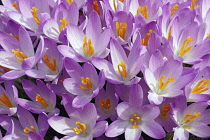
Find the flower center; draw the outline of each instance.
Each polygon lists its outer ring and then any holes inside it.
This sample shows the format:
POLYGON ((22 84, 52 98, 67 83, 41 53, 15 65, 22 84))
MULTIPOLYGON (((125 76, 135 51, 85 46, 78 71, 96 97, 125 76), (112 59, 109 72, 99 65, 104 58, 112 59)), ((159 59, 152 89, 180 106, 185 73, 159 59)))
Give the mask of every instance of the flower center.
POLYGON ((141 45, 148 46, 148 42, 151 34, 153 31, 154 30, 149 30, 149 31, 142 40, 141 45))
POLYGON ((94 2, 93 0, 92 10, 95 10, 98 14, 99 16, 100 14, 100 8, 97 0, 95 0, 94 2))
POLYGON ((8 34, 12 36, 15 38, 17 38, 15 39, 19 41, 19 37, 16 35, 11 34, 13 33, 8 34))
POLYGON ((13 1, 15 2, 11 5, 17 10, 19 9, 17 3, 17 1, 13 1))
POLYGON ((163 105, 161 110, 160 111, 161 115, 164 117, 168 117, 167 113, 170 111, 170 105, 163 105))
POLYGON ((116 29, 117 35, 121 37, 123 40, 124 38, 126 33, 127 27, 127 23, 125 22, 116 22, 116 29))
POLYGON ((13 107, 13 106, 10 100, 6 94, 4 93, 3 92, 0 96, 0 103, 1 101, 0 105, 2 105, 2 106, 10 108, 13 107))
POLYGON ((74 1, 75 0, 66 0, 68 3, 69 4, 71 5, 74 1))
POLYGON ((192 49, 192 45, 191 44, 188 48, 187 46, 188 46, 190 42, 194 41, 194 39, 190 36, 189 35, 185 41, 184 39, 184 42, 182 44, 179 55, 182 56, 183 56, 192 49))
POLYGON ((196 1, 198 0, 192 0, 190 8, 190 10, 194 10, 194 9, 196 5, 196 1))
POLYGON ((178 8, 179 6, 180 5, 176 4, 172 7, 171 11, 171 15, 169 16, 173 16, 178 8))
POLYGON ((75 123, 79 126, 75 128, 72 129, 74 130, 76 134, 80 134, 81 132, 85 132, 87 129, 85 124, 84 123, 76 122, 75 123), (79 128, 78 129, 78 127, 79 127, 79 128))
POLYGON ((36 101, 37 101, 42 105, 45 107, 48 107, 49 106, 45 99, 39 94, 37 94, 36 97, 36 101))
POLYGON ((110 98, 105 99, 107 100, 100 100, 100 106, 104 108, 105 109, 109 109, 111 106, 110 102, 110 98))
POLYGON ((197 85, 192 89, 191 93, 201 93, 206 91, 210 89, 210 87, 207 87, 205 86, 210 84, 210 80, 208 80, 204 79, 204 80, 199 81, 197 85))
POLYGON ((57 67, 56 60, 55 58, 53 58, 53 64, 52 61, 49 60, 49 54, 45 54, 43 57, 44 62, 48 67, 49 68, 53 71, 56 71, 56 65, 57 67))
POLYGON ((32 7, 31 11, 35 21, 38 25, 40 25, 40 21, 37 13, 38 12, 38 8, 34 6, 35 7, 32 7))
POLYGON ((84 35, 84 40, 82 41, 84 41, 83 45, 83 49, 86 55, 88 56, 92 56, 94 52, 94 48, 92 44, 92 40, 91 39, 87 39, 86 35, 85 37, 84 35))
POLYGON ((137 10, 137 15, 141 15, 140 14, 146 19, 148 19, 148 13, 149 15, 148 10, 148 6, 139 6, 137 10))
POLYGON ((133 128, 135 129, 140 127, 137 125, 138 123, 141 119, 139 116, 136 115, 138 114, 133 114, 130 120, 130 122, 134 123, 133 124, 133 128))
POLYGON ((184 123, 186 124, 190 122, 194 119, 200 116, 202 114, 199 112, 194 112, 194 114, 187 114, 184 118, 184 123))
POLYGON ((62 20, 60 20, 61 24, 59 27, 60 33, 63 29, 67 28, 68 24, 68 21, 67 23, 66 18, 62 18, 62 20))
POLYGON ((162 76, 161 77, 159 81, 159 89, 163 90, 169 83, 174 81, 175 79, 173 77, 169 77, 167 81, 165 83, 164 78, 165 76, 164 75, 162 76))
POLYGON ((124 61, 120 61, 120 64, 118 64, 118 71, 121 76, 125 78, 127 77, 127 74, 126 65, 124 61))
POLYGON ((83 78, 85 77, 81 77, 81 83, 85 86, 80 85, 80 88, 84 90, 91 90, 92 88, 92 82, 90 78, 89 77, 83 78))
POLYGON ((28 58, 28 57, 25 53, 20 51, 20 49, 15 49, 17 50, 13 49, 12 48, 12 52, 13 52, 15 57, 18 61, 23 62, 24 59, 28 58))
POLYGON ((208 34, 207 33, 206 38, 210 37, 210 34, 208 34))
POLYGON ((36 132, 36 130, 34 126, 30 126, 30 128, 26 127, 22 130, 27 134, 31 131, 36 132))
POLYGON ((0 70, 0 73, 4 73, 6 72, 3 70, 9 71, 10 71, 10 69, 2 66, 0 66, 1 69, 4 69, 2 70, 0 70))

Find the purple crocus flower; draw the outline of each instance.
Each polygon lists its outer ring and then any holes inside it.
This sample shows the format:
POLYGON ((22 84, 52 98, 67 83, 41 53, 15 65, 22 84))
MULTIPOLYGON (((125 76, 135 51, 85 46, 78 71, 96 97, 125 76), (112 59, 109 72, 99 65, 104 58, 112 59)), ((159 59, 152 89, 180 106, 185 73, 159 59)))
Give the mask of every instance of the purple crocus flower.
POLYGON ((97 115, 96 109, 94 105, 91 103, 89 103, 82 108, 78 108, 76 109, 70 106, 68 107, 70 108, 72 113, 70 114, 68 114, 70 118, 60 117, 62 116, 56 116, 52 117, 49 119, 48 120, 49 125, 56 131, 64 135, 68 135, 60 139, 63 140, 71 140, 75 139, 84 140, 91 140, 95 137, 98 137, 102 135, 105 131, 107 127, 107 122, 105 121, 101 121, 96 123, 97 115))
POLYGON ((74 95, 77 95, 74 99, 72 103, 73 106, 78 108, 83 106, 91 101, 92 98, 96 97, 100 89, 103 87, 105 80, 104 75, 102 70, 99 74, 100 75, 98 75, 94 66, 89 63, 86 63, 81 67, 77 62, 70 58, 65 58, 64 62, 64 66, 65 66, 67 72, 71 77, 64 80, 63 85, 64 83, 64 86, 68 92, 74 95))
POLYGON ((141 87, 137 84, 136 84, 132 86, 129 99, 129 103, 127 102, 123 102, 119 104, 118 105, 116 109, 119 117, 118 119, 110 124, 105 134, 108 137, 115 137, 125 132, 125 139, 128 140, 137 140, 140 138, 141 134, 142 131, 151 137, 158 139, 165 137, 165 133, 163 129, 158 123, 154 121, 155 117, 156 119, 160 113, 160 111, 158 107, 150 104, 142 106, 142 103, 143 95, 141 87))
POLYGON ((97 68, 100 70, 104 70, 104 72, 105 76, 110 83, 118 84, 122 84, 131 85, 139 82, 140 78, 135 76, 139 73, 139 72, 142 66, 142 64, 144 60, 144 55, 143 55, 141 50, 142 50, 138 41, 135 42, 128 56, 128 58, 122 46, 115 40, 111 40, 110 47, 111 52, 111 56, 112 64, 106 60, 101 58, 93 58, 92 62, 96 68, 97 68))
POLYGON ((209 116, 210 114, 210 110, 208 109, 206 109, 208 105, 207 102, 197 102, 187 106, 186 102, 186 98, 183 96, 179 96, 172 104, 172 116, 174 120, 178 126, 175 128, 174 129, 174 135, 173 140, 188 140, 189 138, 189 133, 201 138, 209 138, 210 136, 210 127, 207 125, 210 124, 209 116))
POLYGON ((107 29, 105 29, 102 34, 101 31, 101 21, 99 15, 94 11, 93 10, 89 16, 89 18, 86 29, 86 33, 82 33, 84 32, 78 27, 76 25, 70 24, 68 28, 67 29, 67 37, 72 47, 62 45, 58 46, 59 51, 60 51, 63 56, 73 58, 77 61, 84 62, 90 61, 91 60, 93 56, 103 58, 107 56, 109 52, 107 48, 110 38, 110 31, 107 29))

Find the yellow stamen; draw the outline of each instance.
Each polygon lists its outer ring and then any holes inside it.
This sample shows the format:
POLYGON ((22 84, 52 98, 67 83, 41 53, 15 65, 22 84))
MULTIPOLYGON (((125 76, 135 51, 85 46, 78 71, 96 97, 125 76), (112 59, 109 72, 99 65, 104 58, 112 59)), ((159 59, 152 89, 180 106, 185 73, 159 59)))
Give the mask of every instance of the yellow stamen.
POLYGON ((187 114, 184 118, 184 123, 186 124, 193 120, 194 119, 200 116, 202 114, 199 112, 194 112, 194 115, 190 114, 187 114))
POLYGON ((74 1, 75 0, 66 0, 68 3, 69 4, 71 5, 74 1))
POLYGON ((39 94, 37 94, 36 97, 36 101, 37 101, 42 105, 45 107, 48 107, 49 106, 45 99, 39 94))
POLYGON ((84 90, 91 90, 92 89, 92 82, 91 79, 89 77, 84 78, 84 77, 81 77, 81 82, 84 86, 80 85, 80 88, 84 90), (84 86, 86 86, 84 87, 84 86))
POLYGON ((199 81, 197 85, 192 89, 191 93, 201 93, 206 91, 210 89, 210 87, 207 87, 205 86, 210 84, 210 80, 208 80, 204 79, 204 80, 199 81))
POLYGON ((145 46, 148 46, 148 42, 151 34, 153 31, 154 30, 149 30, 149 31, 142 40, 142 43, 141 44, 145 46))
POLYGON ((170 111, 170 105, 163 105, 161 110, 160 111, 161 115, 164 117, 168 117, 167 113, 170 111))
POLYGON ((34 6, 34 8, 33 6, 31 11, 35 21, 38 25, 40 25, 40 21, 38 15, 38 8, 34 6))
POLYGON ((18 61, 23 62, 24 59, 28 58, 28 57, 25 53, 20 51, 20 49, 15 49, 17 50, 12 49, 12 53, 13 52, 15 57, 18 61))
POLYGON ((172 25, 169 29, 168 34, 168 41, 169 41, 171 37, 172 25))
POLYGON ((13 106, 10 100, 6 94, 4 93, 3 92, 0 96, 0 103, 1 101, 0 105, 2 105, 2 106, 10 108, 13 107, 13 106))
POLYGON ((127 77, 127 72, 126 65, 124 61, 120 61, 120 64, 118 64, 118 71, 121 76, 125 78, 127 77))
POLYGON ((133 127, 134 129, 139 128, 138 123, 137 125, 138 121, 142 120, 141 119, 138 115, 137 117, 137 114, 133 114, 130 120, 130 122, 134 123, 133 124, 133 127))
POLYGON ((84 40, 82 41, 84 41, 83 45, 83 49, 86 55, 88 56, 92 56, 94 52, 94 46, 92 44, 92 40, 91 39, 87 39, 86 35, 85 37, 84 35, 84 40))
POLYGON ((11 34, 13 33, 8 34, 12 36, 15 38, 17 38, 15 39, 19 41, 19 37, 16 35, 11 34))
POLYGON ((23 130, 25 133, 28 134, 30 131, 36 132, 35 128, 34 128, 34 126, 30 126, 30 128, 26 127, 23 130), (31 129, 30 128, 31 128, 31 129))
POLYGON ((109 98, 105 100, 100 100, 101 104, 100 102, 100 106, 104 108, 105 109, 109 109, 111 107, 110 100, 109 98))
POLYGON ((165 83, 164 78, 166 76, 161 76, 161 77, 159 81, 159 89, 163 90, 169 83, 175 80, 173 77, 169 77, 167 81, 165 83))
POLYGON ((57 59, 53 58, 53 64, 52 61, 49 60, 49 54, 45 54, 43 57, 44 62, 52 71, 56 71, 56 65, 57 67, 56 60, 57 59))
POLYGON ((141 15, 140 14, 146 19, 148 19, 148 13, 149 15, 148 10, 148 6, 139 6, 137 11, 137 15, 141 15))
POLYGON ((178 8, 179 6, 180 5, 176 4, 172 7, 171 11, 171 15, 169 16, 173 16, 178 8))
POLYGON ((196 5, 196 1, 198 0, 192 0, 190 8, 190 10, 194 10, 194 9, 196 5))
POLYGON ((100 14, 100 8, 97 0, 95 0, 94 2, 93 0, 92 10, 95 10, 98 14, 99 16, 100 14))
MULTIPOLYGON (((1 66, 0 67, 1 68, 7 71, 11 71, 9 70, 11 69, 1 66)), ((6 73, 2 70, 0 70, 0 73, 6 73)))
POLYGON ((187 46, 188 46, 190 42, 194 41, 194 39, 190 36, 189 35, 185 41, 184 39, 184 42, 182 44, 179 55, 182 56, 183 56, 192 49, 192 45, 191 44, 188 48, 187 46))
POLYGON ((206 38, 210 37, 210 34, 207 34, 206 38))
POLYGON ((58 81, 63 82, 65 82, 63 81, 67 78, 64 78, 58 81))
POLYGON ((75 128, 72 129, 74 130, 76 134, 80 134, 81 132, 85 132, 87 129, 85 124, 84 123, 76 122, 75 123, 79 126, 75 128), (79 127, 79 128, 78 129, 78 127, 79 127))
POLYGON ((68 21, 67 23, 66 18, 62 18, 62 20, 60 20, 61 24, 59 28, 60 32, 64 29, 67 28, 68 24, 68 21))
POLYGON ((127 28, 127 23, 125 22, 116 22, 116 29, 117 35, 123 39, 125 38, 125 36, 127 28))
POLYGON ((15 2, 11 5, 17 10, 19 9, 16 1, 13 1, 15 2))

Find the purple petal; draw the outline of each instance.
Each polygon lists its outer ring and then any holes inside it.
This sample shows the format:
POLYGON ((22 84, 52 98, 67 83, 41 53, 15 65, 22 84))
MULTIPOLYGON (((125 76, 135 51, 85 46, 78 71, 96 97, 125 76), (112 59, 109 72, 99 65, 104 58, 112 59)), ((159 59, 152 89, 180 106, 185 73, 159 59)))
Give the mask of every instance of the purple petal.
POLYGON ((115 137, 120 135, 124 133, 125 131, 125 129, 128 124, 128 122, 126 121, 117 120, 113 122, 109 125, 109 126, 105 134, 107 137, 115 137))
POLYGON ((12 70, 2 75, 1 78, 7 80, 11 80, 16 79, 26 74, 25 73, 23 70, 12 70))
POLYGON ((106 130, 108 126, 108 125, 107 121, 101 121, 97 123, 96 124, 92 132, 93 133, 93 137, 98 137, 102 135, 106 130))
POLYGON ((131 89, 129 98, 129 102, 130 106, 134 107, 138 108, 137 107, 142 105, 143 97, 143 92, 141 86, 138 84, 136 84, 132 86, 131 89))
POLYGON ((84 106, 91 101, 91 96, 87 96, 83 95, 85 96, 79 96, 75 97, 72 103, 72 106, 76 108, 80 108, 84 106))
POLYGON ((187 131, 188 131, 194 135, 201 138, 209 138, 210 137, 210 133, 208 132, 210 132, 210 128, 207 124, 199 122, 194 122, 191 129, 187 129, 187 131))

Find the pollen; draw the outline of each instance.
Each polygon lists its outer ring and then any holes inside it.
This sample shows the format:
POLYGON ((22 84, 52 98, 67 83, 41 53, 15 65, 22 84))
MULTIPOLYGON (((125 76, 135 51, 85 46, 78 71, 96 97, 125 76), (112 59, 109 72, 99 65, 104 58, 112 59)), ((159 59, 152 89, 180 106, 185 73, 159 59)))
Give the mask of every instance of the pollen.
POLYGON ((15 39, 19 41, 19 37, 17 35, 13 35, 11 32, 9 35, 13 36, 15 39))
POLYGON ((141 119, 138 115, 137 117, 137 114, 133 114, 130 120, 129 121, 133 123, 133 128, 135 129, 139 128, 138 123, 141 119))
POLYGON ((149 31, 142 40, 141 45, 148 46, 149 39, 151 34, 153 31, 154 30, 149 30, 149 31))
POLYGON ((110 109, 111 105, 110 102, 110 98, 105 99, 107 100, 100 100, 100 106, 105 109, 110 109))
POLYGON ((210 89, 210 87, 205 87, 210 84, 210 80, 208 80, 204 79, 204 80, 199 81, 196 86, 192 89, 191 93, 198 93, 198 94, 206 91, 210 89))
POLYGON ((167 113, 170 111, 170 105, 163 105, 161 110, 160 111, 161 115, 164 117, 168 117, 167 113))
POLYGON ((164 80, 165 76, 161 76, 160 80, 159 81, 159 89, 163 90, 169 83, 174 81, 175 79, 173 77, 169 77, 167 81, 165 82, 164 80))
POLYGON ((168 39, 167 37, 168 41, 169 41, 171 37, 172 25, 169 29, 168 34, 168 39))
POLYGON ((171 15, 169 16, 173 16, 175 13, 179 6, 180 5, 176 4, 171 8, 171 15))
POLYGON ((92 56, 94 52, 94 46, 92 44, 92 40, 91 39, 87 39, 86 35, 85 37, 84 35, 84 40, 82 41, 84 41, 83 45, 83 49, 87 57, 88 56, 92 56))
POLYGON ((79 134, 86 131, 87 129, 85 124, 80 122, 76 122, 74 123, 78 125, 78 127, 72 129, 74 130, 76 134, 79 134))
POLYGON ((191 44, 188 48, 189 43, 195 40, 190 36, 188 36, 186 40, 183 41, 180 51, 179 55, 182 56, 183 56, 192 49, 192 45, 191 44))
POLYGON ((117 35, 123 39, 125 38, 125 36, 127 28, 127 23, 125 22, 116 22, 116 31, 117 35))
POLYGON ((32 7, 31 11, 32 15, 34 18, 35 22, 39 25, 40 25, 40 21, 38 15, 38 8, 34 6, 35 7, 32 7))
POLYGON ((24 59, 28 58, 28 57, 25 53, 20 51, 20 49, 15 49, 17 50, 13 49, 12 48, 12 52, 13 52, 15 57, 18 61, 23 62, 24 59))
POLYGON ((75 0, 66 0, 68 3, 69 4, 71 5, 74 1, 75 0))
POLYGON ((2 70, 0 70, 0 73, 4 73, 6 72, 3 70, 9 71, 10 71, 10 69, 2 66, 0 66, 1 69, 4 69, 2 70))
POLYGON ((47 66, 49 68, 53 71, 56 71, 56 65, 57 67, 56 59, 55 58, 51 59, 53 60, 53 62, 49 60, 49 54, 45 54, 43 57, 44 62, 47 66))
POLYGON ((13 106, 10 100, 6 94, 4 93, 3 92, 0 96, 0 105, 2 105, 2 106, 10 108, 13 107, 13 106))
POLYGON ((23 129, 23 132, 27 134, 31 131, 36 132, 36 130, 34 126, 30 126, 30 128, 26 127, 23 129))
POLYGON ((68 21, 67 23, 66 18, 62 18, 62 20, 60 20, 61 24, 59 27, 60 33, 63 29, 67 28, 68 24, 68 21))
POLYGON ((95 10, 98 14, 99 16, 100 14, 100 8, 97 0, 95 0, 94 2, 93 0, 92 10, 95 10))
POLYGON ((186 124, 199 117, 201 114, 200 112, 194 112, 194 114, 187 114, 184 118, 184 123, 186 124))
POLYGON ((48 107, 49 106, 45 99, 39 94, 37 94, 36 97, 36 101, 37 101, 42 105, 45 107, 48 107))
POLYGON ((141 15, 140 14, 146 19, 148 19, 148 13, 149 15, 148 10, 148 6, 139 6, 137 10, 137 15, 141 15))
POLYGON ((190 7, 190 10, 194 10, 194 9, 196 5, 197 0, 192 0, 190 7))
POLYGON ((19 9, 17 3, 17 1, 13 1, 15 2, 11 5, 17 10, 19 9))
POLYGON ((83 78, 85 77, 81 77, 81 83, 84 85, 80 85, 80 88, 84 90, 91 90, 92 88, 92 82, 90 78, 89 77, 83 78))
POLYGON ((210 34, 208 34, 207 33, 206 38, 210 37, 210 34))
POLYGON ((127 73, 126 64, 124 61, 120 61, 120 64, 118 64, 118 71, 121 76, 125 78, 127 77, 127 73))

